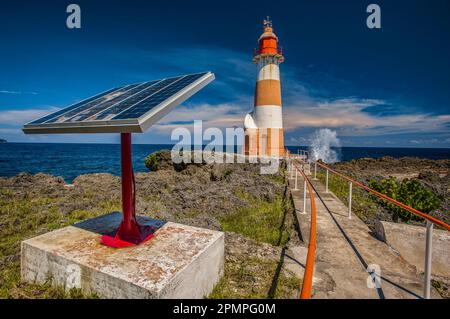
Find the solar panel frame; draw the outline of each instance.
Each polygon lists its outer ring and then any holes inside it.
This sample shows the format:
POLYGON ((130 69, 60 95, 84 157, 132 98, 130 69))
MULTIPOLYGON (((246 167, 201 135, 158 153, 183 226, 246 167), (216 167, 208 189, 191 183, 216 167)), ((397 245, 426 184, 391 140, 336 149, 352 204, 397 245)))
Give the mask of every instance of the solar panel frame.
MULTIPOLYGON (((98 120, 87 120, 79 122, 72 122, 48 123, 32 124, 36 119, 24 125, 23 130, 25 134, 42 134, 65 133, 142 133, 159 120, 180 104, 200 90, 215 79, 214 73, 208 72, 196 73, 204 75, 182 88, 174 94, 170 96, 157 105, 153 107, 137 118, 98 120)), ((181 79, 194 74, 190 74, 181 77, 181 79)), ((114 89, 116 90, 123 89, 125 86, 114 89)), ((49 114, 41 118, 53 115, 49 114)), ((82 101, 71 106, 82 103, 82 101)), ((55 114, 66 109, 53 113, 55 114)), ((159 81, 168 80, 166 78, 159 81)), ((108 90, 104 92, 109 92, 112 90, 108 90)), ((156 93, 149 96, 154 96, 156 93)), ((68 109, 72 106, 65 108, 68 109)))

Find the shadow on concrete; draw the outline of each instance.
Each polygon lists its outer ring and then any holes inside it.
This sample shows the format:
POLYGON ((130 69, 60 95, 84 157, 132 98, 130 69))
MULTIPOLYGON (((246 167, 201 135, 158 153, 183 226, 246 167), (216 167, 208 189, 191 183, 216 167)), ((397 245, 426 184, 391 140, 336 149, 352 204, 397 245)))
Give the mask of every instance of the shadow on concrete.
POLYGON ((286 249, 287 248, 283 247, 277 267, 275 271, 274 277, 273 277, 271 286, 268 292, 268 297, 269 299, 273 299, 275 296, 276 291, 278 284, 280 275, 284 261, 285 253, 286 249))
MULTIPOLYGON (((327 211, 340 231, 355 253, 358 258, 365 269, 367 271, 368 265, 361 254, 357 249, 354 244, 345 232, 345 231, 336 219, 333 214, 324 201, 319 193, 316 189, 314 185, 312 186, 318 197, 321 201, 327 211)), ((398 288, 407 293, 408 293, 417 298, 422 299, 422 297, 410 290, 382 276, 380 276, 380 279, 398 288)), ((376 288, 380 299, 385 299, 384 293, 382 288, 376 288)))
POLYGON ((285 254, 285 258, 286 257, 294 262, 300 266, 304 269, 305 269, 305 265, 299 262, 298 260, 291 256, 287 254, 285 254))
MULTIPOLYGON (((348 243, 363 266, 365 271, 368 267, 367 263, 354 244, 348 236, 331 211, 313 184, 311 182, 311 185, 315 192, 317 196, 320 200, 338 228, 348 243)), ((380 288, 376 288, 378 295, 380 299, 385 299, 385 296, 383 291, 381 287, 380 288)))
MULTIPOLYGON (((100 216, 84 221, 74 224, 73 227, 75 227, 99 234, 114 237, 119 226, 122 220, 122 212, 113 212, 108 214, 100 216)), ((166 222, 145 216, 140 216, 136 216, 136 217, 139 224, 143 226, 148 226, 153 227, 155 231, 162 227, 166 222)))

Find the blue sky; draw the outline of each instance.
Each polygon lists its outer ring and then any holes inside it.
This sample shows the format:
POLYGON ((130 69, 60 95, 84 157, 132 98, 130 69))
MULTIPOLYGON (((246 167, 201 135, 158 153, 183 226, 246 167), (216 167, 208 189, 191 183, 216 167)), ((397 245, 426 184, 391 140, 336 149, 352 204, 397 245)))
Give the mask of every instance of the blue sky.
POLYGON ((450 11, 450 2, 445 0, 423 1, 255 1, 83 1, 68 1, 3 1, 0 16, 0 137, 19 142, 118 142, 118 135, 24 135, 19 128, 25 122, 117 85, 191 72, 210 70, 216 74, 215 81, 144 134, 136 134, 134 141, 138 143, 170 143, 170 131, 181 123, 188 123, 196 119, 204 119, 204 125, 220 127, 241 126, 245 115, 252 107, 256 68, 251 62, 253 49, 262 30, 262 19, 270 15, 287 60, 281 67, 286 145, 307 145, 314 130, 325 128, 336 130, 343 146, 436 147, 450 147, 450 20, 447 16, 450 11), (374 31, 366 27, 366 6, 372 2, 380 5, 382 14, 382 28, 374 31), (75 2, 81 6, 82 29, 74 30, 66 28, 66 6, 75 2))

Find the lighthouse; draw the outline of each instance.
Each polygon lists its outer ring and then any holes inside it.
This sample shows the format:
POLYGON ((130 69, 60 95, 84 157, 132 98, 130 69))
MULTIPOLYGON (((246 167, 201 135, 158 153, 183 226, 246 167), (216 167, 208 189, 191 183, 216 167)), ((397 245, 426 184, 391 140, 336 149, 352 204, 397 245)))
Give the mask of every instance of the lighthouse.
POLYGON ((264 31, 259 39, 259 47, 254 53, 253 61, 257 66, 257 75, 253 111, 247 114, 244 121, 245 141, 244 151, 245 155, 256 156, 269 156, 278 157, 284 155, 284 144, 282 114, 282 104, 279 66, 284 60, 282 50, 278 50, 278 39, 273 30, 272 23, 268 16, 264 23, 264 31))

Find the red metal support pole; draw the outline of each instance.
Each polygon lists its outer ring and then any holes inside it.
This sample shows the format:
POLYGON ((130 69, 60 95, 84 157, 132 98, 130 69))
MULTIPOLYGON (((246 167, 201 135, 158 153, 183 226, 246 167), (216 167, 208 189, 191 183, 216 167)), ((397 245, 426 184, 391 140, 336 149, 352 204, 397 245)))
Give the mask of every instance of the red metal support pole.
POLYGON ((140 231, 136 221, 133 202, 133 175, 132 164, 131 141, 131 133, 121 133, 121 158, 122 180, 122 199, 123 219, 119 231, 119 235, 120 239, 133 243, 138 243, 140 240, 140 231))
POLYGON ((123 218, 115 237, 105 236, 102 237, 102 243, 108 246, 119 248, 131 246, 144 242, 153 237, 153 229, 148 226, 140 226, 137 221, 135 213, 135 195, 133 171, 132 164, 131 133, 121 133, 121 167, 122 189, 122 200, 123 218))

